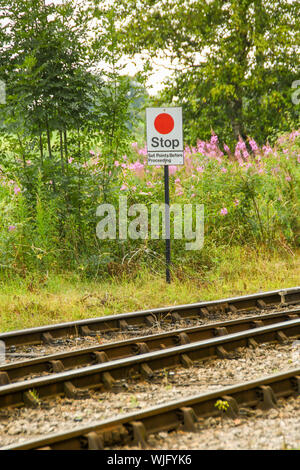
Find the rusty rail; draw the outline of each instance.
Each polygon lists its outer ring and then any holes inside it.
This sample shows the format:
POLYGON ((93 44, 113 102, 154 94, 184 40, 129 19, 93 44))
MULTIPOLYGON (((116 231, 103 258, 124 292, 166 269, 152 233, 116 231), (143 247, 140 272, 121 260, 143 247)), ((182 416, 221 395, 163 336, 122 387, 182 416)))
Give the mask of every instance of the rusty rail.
POLYGON ((0 340, 4 341, 7 347, 13 345, 38 344, 43 342, 50 343, 60 338, 80 335, 85 336, 95 335, 99 332, 108 332, 149 327, 152 327, 164 321, 174 322, 183 321, 190 318, 207 318, 211 313, 226 312, 230 312, 253 313, 258 310, 272 308, 280 306, 283 307, 300 303, 300 286, 297 287, 255 294, 239 297, 230 298, 207 302, 202 302, 193 304, 167 307, 109 316, 88 319, 45 326, 22 330, 17 330, 0 334, 0 340))
POLYGON ((141 412, 127 414, 117 418, 93 423, 88 426, 79 427, 75 430, 50 435, 20 444, 13 444, 2 448, 2 450, 31 450, 35 449, 54 450, 85 450, 110 448, 114 446, 135 445, 143 448, 147 448, 147 439, 149 435, 162 431, 174 431, 181 430, 191 432, 197 432, 197 419, 226 413, 230 417, 237 417, 239 413, 239 407, 245 407, 258 408, 266 410, 276 406, 278 398, 285 398, 293 395, 297 397, 300 393, 300 368, 297 369, 228 387, 222 388, 216 391, 195 396, 150 408, 141 412), (220 411, 215 407, 217 400, 227 401, 228 407, 226 412, 220 411))
POLYGON ((14 362, 13 363, 0 366, 0 385, 4 385, 26 377, 32 375, 40 375, 46 373, 51 373, 62 372, 77 367, 84 367, 98 363, 106 362, 132 356, 155 351, 194 342, 201 341, 225 335, 245 331, 252 328, 270 325, 299 318, 300 316, 300 308, 296 309, 292 309, 265 315, 258 315, 240 319, 175 330, 159 334, 145 336, 127 340, 84 348, 62 353, 57 353, 31 360, 14 362))
POLYGON ((254 346, 260 343, 285 340, 292 337, 298 337, 300 333, 300 320, 298 319, 267 326, 206 340, 141 355, 82 368, 69 372, 63 372, 41 378, 0 386, 0 408, 11 406, 21 406, 25 404, 29 406, 38 406, 39 402, 31 393, 33 389, 40 399, 58 395, 65 395, 71 398, 80 398, 88 394, 88 389, 111 389, 117 385, 116 381, 128 378, 140 379, 141 378, 152 379, 155 371, 161 370, 165 368, 173 368, 179 365, 186 367, 192 366, 194 361, 214 357, 226 358, 229 352, 241 347, 254 346))

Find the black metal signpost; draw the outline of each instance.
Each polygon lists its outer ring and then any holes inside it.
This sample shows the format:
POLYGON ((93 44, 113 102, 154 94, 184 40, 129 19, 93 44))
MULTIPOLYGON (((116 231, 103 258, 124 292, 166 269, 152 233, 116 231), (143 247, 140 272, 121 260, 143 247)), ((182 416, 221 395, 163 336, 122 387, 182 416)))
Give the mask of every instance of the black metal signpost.
POLYGON ((170 217, 169 184, 169 166, 165 164, 164 169, 164 178, 165 200, 165 219, 166 241, 165 253, 166 263, 166 282, 169 283, 171 282, 170 272, 171 252, 170 226, 170 217))
POLYGON ((174 107, 170 108, 146 108, 147 124, 147 142, 148 164, 153 165, 164 165, 164 181, 165 203, 165 234, 166 242, 165 247, 166 269, 166 282, 170 284, 171 280, 170 270, 171 256, 170 216, 169 180, 169 165, 183 165, 183 144, 182 121, 182 107, 174 107))

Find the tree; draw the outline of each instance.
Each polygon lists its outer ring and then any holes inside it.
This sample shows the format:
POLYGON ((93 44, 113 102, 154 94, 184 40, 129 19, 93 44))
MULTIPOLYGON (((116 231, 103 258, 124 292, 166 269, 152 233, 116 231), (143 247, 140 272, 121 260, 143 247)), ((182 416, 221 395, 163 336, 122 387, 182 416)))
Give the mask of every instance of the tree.
POLYGON ((8 104, 5 108, 6 122, 9 130, 20 133, 24 130, 27 135, 37 135, 39 139, 40 157, 43 162, 44 152, 43 132, 46 132, 46 145, 49 157, 52 158, 51 133, 55 130, 64 134, 65 139, 64 146, 61 139, 61 155, 67 147, 67 129, 78 128, 86 118, 91 104, 92 75, 87 71, 90 56, 88 52, 88 47, 83 40, 88 17, 82 11, 77 9, 73 2, 68 0, 61 5, 45 4, 44 0, 30 0, 26 2, 0 0, 1 21, 7 25, 5 38, 0 47, 1 61, 0 76, 5 78, 7 85, 8 104))
POLYGON ((122 0, 119 5, 121 15, 128 20, 123 32, 124 51, 131 54, 147 52, 152 58, 158 55, 164 56, 180 64, 167 85, 160 102, 175 103, 181 102, 184 106, 186 129, 185 136, 192 141, 197 137, 208 138, 212 129, 226 139, 237 139, 240 135, 245 138, 248 133, 262 143, 275 130, 286 130, 297 121, 298 112, 291 99, 293 81, 299 77, 299 3, 286 0, 277 1, 271 0, 187 0, 183 2, 178 0, 141 0, 137 2, 133 0, 122 0))

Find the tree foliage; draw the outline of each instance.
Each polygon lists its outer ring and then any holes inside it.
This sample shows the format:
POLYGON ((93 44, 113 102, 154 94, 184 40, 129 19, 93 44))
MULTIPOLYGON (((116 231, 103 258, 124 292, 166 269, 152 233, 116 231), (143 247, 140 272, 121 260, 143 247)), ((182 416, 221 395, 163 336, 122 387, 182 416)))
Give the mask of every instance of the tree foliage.
POLYGON ((128 23, 123 35, 125 51, 132 54, 147 52, 151 57, 164 56, 179 64, 162 96, 161 102, 182 103, 185 111, 186 137, 193 141, 196 136, 206 138, 210 135, 212 129, 224 138, 230 139, 248 135, 255 137, 261 143, 274 132, 286 130, 296 123, 299 116, 297 108, 293 104, 291 98, 293 80, 299 79, 299 2, 266 0, 182 0, 141 0, 137 2, 130 0, 121 0, 121 10, 128 23))

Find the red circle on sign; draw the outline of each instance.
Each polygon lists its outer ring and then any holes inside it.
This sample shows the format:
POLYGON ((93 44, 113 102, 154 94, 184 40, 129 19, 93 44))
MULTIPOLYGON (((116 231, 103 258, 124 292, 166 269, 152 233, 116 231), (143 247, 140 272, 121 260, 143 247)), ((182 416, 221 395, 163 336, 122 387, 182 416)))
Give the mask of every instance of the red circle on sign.
POLYGON ((173 117, 169 114, 165 113, 161 113, 155 118, 154 125, 155 129, 161 134, 167 134, 171 132, 173 130, 174 126, 174 121, 173 117))

